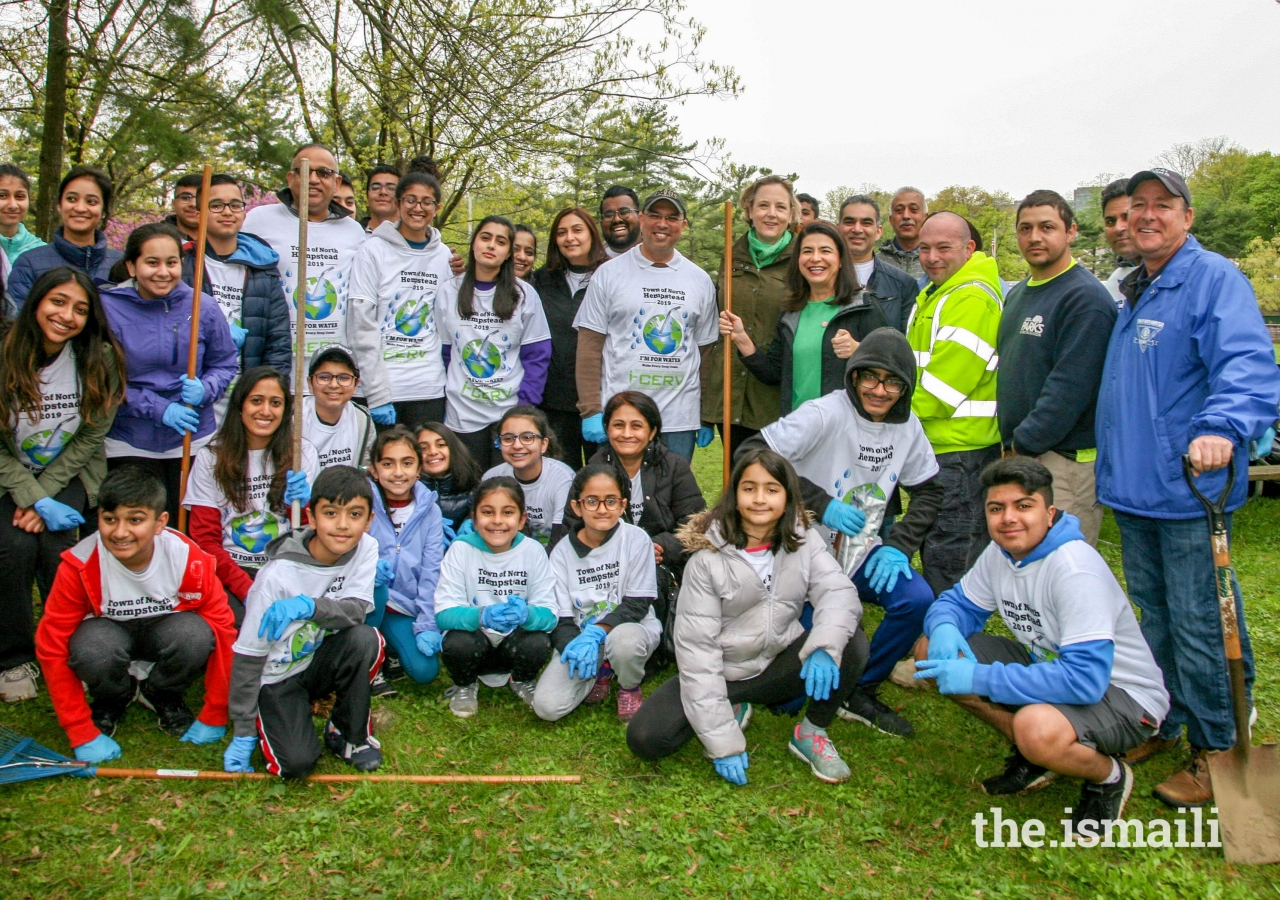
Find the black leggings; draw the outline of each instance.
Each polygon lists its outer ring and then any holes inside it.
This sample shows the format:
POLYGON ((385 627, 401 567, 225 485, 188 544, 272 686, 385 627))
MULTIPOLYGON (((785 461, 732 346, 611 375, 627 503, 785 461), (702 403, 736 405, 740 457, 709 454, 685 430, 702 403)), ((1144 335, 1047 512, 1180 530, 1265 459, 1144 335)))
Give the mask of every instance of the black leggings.
POLYGON ((499 423, 495 422, 476 432, 456 432, 459 439, 468 450, 479 466, 482 473, 502 462, 500 451, 493 447, 499 432, 499 423))
POLYGON ((179 496, 181 488, 181 457, 159 459, 144 457, 117 457, 108 459, 108 470, 113 471, 127 465, 135 465, 159 478, 164 484, 167 496, 166 510, 169 516, 168 526, 177 530, 178 524, 179 496))
POLYGON ((551 410, 543 407, 543 411, 556 434, 561 448, 559 459, 569 465, 575 472, 582 468, 592 457, 600 445, 585 441, 581 434, 582 420, 576 411, 551 410))
POLYGON ((445 633, 441 654, 442 661, 455 685, 464 686, 474 684, 480 675, 511 673, 512 679, 518 682, 534 681, 550 658, 552 647, 551 637, 548 633, 517 630, 494 647, 483 632, 452 630, 445 633))
MULTIPOLYGON (((667 680, 646 700, 628 726, 627 741, 632 753, 643 759, 658 759, 675 753, 696 734, 687 719, 682 702, 679 676, 667 680)), ((798 655, 809 635, 805 634, 798 638, 775 658, 761 674, 747 680, 726 682, 729 703, 750 702, 771 706, 788 703, 804 695, 804 684, 800 676, 802 665, 798 655)), ((840 669, 840 684, 825 701, 808 700, 806 716, 813 725, 825 729, 833 722, 839 707, 856 687, 869 657, 868 640, 860 626, 844 648, 840 669)))
MULTIPOLYGON (((5 493, 0 499, 0 672, 35 661, 34 646, 35 625, 32 598, 32 584, 38 586, 42 600, 47 599, 63 551, 73 546, 78 540, 77 528, 56 532, 47 529, 33 535, 12 524, 17 508, 11 494, 5 493)), ((79 477, 75 477, 54 499, 78 511, 87 518, 87 495, 79 477)))
MULTIPOLYGON (((397 422, 416 433, 417 429, 429 422, 444 422, 446 407, 446 399, 442 397, 438 399, 406 401, 393 401, 397 422)), ((390 426, 378 426, 379 433, 390 426)))

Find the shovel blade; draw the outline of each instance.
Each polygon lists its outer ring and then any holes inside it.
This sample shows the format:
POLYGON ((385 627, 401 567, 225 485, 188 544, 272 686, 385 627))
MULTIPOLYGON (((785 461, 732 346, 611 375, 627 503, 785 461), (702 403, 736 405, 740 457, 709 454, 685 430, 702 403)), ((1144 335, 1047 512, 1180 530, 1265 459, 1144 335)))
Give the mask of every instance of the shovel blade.
POLYGON ((1215 802, 1217 806, 1225 857, 1228 862, 1254 865, 1280 862, 1280 755, 1274 742, 1250 748, 1247 754, 1238 753, 1236 749, 1209 753, 1208 760, 1215 802))

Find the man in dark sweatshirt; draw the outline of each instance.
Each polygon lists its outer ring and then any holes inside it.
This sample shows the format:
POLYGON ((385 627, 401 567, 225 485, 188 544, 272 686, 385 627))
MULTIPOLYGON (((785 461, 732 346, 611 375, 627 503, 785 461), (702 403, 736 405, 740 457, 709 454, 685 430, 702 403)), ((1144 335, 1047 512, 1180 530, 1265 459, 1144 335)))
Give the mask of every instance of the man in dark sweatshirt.
POLYGON ((1105 285, 1073 259, 1069 249, 1077 234, 1072 211, 1063 197, 1048 189, 1030 193, 1018 206, 1016 221, 1018 245, 1030 268, 1030 276, 1011 289, 1003 311, 997 345, 1001 375, 997 388, 997 408, 1004 453, 1035 457, 1052 472, 1058 508, 1077 516, 1089 545, 1096 546, 1103 513, 1096 500, 1094 472, 1096 445, 1094 430, 1096 403, 1109 338, 1118 314, 1105 285))

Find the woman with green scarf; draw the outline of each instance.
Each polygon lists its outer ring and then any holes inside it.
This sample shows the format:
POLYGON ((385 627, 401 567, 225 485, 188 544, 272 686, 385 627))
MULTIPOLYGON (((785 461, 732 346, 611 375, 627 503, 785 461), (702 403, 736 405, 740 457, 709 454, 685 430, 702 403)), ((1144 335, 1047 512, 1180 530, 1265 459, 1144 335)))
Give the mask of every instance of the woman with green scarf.
MULTIPOLYGON (((754 340, 767 347, 772 341, 783 306, 789 295, 786 276, 795 246, 793 230, 799 225, 800 206, 790 181, 778 175, 767 175, 746 186, 739 203, 750 229, 733 244, 732 282, 734 313, 754 340)), ((776 380, 771 384, 750 376, 739 352, 734 353, 731 386, 731 448, 734 452, 742 442, 779 417, 780 399, 776 380)), ((723 342, 715 346, 702 399, 702 421, 720 425, 723 438, 723 342)), ((724 310, 724 272, 717 279, 717 300, 720 310, 724 310)))

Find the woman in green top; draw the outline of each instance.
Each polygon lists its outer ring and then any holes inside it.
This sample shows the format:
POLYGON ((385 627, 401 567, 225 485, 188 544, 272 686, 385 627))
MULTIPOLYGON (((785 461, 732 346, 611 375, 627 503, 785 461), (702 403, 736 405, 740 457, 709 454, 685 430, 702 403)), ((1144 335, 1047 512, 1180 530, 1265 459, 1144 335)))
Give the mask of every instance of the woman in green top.
POLYGON ((784 416, 802 403, 843 388, 845 361, 869 332, 889 324, 880 308, 857 282, 855 269, 846 244, 833 224, 820 220, 811 222, 800 231, 787 273, 789 296, 768 351, 761 352, 746 330, 740 317, 727 311, 721 312, 720 331, 731 338, 749 372, 762 383, 781 386, 780 415, 784 416))

